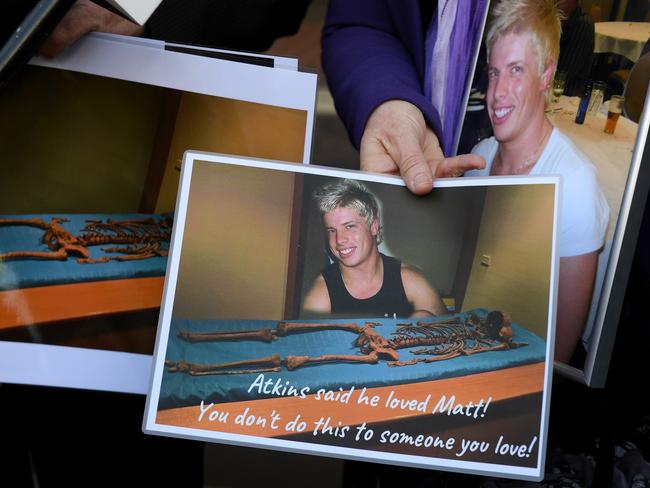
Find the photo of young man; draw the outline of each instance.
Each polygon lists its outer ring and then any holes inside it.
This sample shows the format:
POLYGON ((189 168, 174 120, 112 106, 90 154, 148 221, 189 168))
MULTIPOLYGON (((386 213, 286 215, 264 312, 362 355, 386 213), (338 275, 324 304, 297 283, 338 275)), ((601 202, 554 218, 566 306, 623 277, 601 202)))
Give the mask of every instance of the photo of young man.
POLYGON ((331 314, 345 316, 396 316, 400 317, 445 315, 446 309, 438 293, 417 269, 380 252, 378 247, 382 240, 382 229, 379 200, 363 183, 353 180, 343 180, 325 185, 316 191, 314 198, 322 218, 328 253, 333 262, 321 271, 303 301, 303 312, 317 314, 331 314))

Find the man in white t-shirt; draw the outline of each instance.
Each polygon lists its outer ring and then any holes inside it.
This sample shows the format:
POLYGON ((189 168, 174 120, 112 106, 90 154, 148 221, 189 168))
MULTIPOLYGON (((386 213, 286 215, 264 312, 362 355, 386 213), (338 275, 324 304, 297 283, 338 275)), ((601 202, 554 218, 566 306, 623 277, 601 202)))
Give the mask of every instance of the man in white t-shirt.
POLYGON ((489 82, 486 100, 494 137, 479 143, 472 152, 483 156, 486 161, 486 169, 467 172, 465 176, 500 175, 531 175, 558 174, 562 176, 562 206, 560 210, 560 259, 555 358, 565 363, 570 359, 582 333, 589 310, 596 272, 599 250, 603 245, 610 211, 599 186, 595 167, 583 153, 563 134, 552 126, 544 111, 549 90, 557 64, 560 35, 560 17, 553 0, 502 0, 493 8, 487 37, 489 82))

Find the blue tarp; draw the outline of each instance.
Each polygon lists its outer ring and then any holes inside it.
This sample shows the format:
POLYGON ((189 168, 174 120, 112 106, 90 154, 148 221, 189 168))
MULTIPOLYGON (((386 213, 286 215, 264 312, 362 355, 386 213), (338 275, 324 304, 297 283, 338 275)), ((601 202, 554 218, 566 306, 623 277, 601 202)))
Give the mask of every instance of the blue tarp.
MULTIPOLYGON (((77 263, 75 256, 71 256, 65 261, 35 260, 16 260, 0 261, 0 290, 5 290, 70 283, 116 279, 161 276, 165 274, 167 257, 157 257, 141 260, 87 264, 77 263)), ((0 226, 0 254, 15 251, 50 251, 45 243, 41 242, 45 230, 35 227, 20 225, 0 226)), ((39 218, 49 223, 53 217, 69 219, 61 225, 73 235, 80 235, 88 220, 100 220, 104 222, 109 218, 116 221, 150 218, 160 221, 165 216, 154 214, 41 214, 37 215, 2 215, 0 219, 24 219, 39 218)), ((114 253, 106 253, 101 250, 102 246, 90 246, 88 249, 92 258, 118 255, 114 253)), ((168 248, 167 242, 161 248, 168 248)))
MULTIPOLYGON (((292 386, 298 390, 308 386, 310 395, 321 389, 332 390, 393 385, 454 377, 545 361, 546 342, 519 325, 513 323, 514 341, 529 343, 525 346, 508 350, 487 352, 440 361, 392 368, 383 359, 376 364, 320 364, 305 366, 289 372, 284 366, 281 371, 264 373, 265 382, 270 379, 274 385, 279 379, 283 386, 292 386)), ((358 347, 353 344, 357 334, 333 330, 298 333, 281 338, 271 343, 252 341, 190 343, 177 336, 178 332, 245 331, 276 327, 278 321, 243 321, 191 320, 172 318, 166 355, 166 360, 202 364, 213 364, 267 357, 276 354, 284 357, 292 355, 318 356, 325 354, 360 354, 358 347)), ((172 373, 165 370, 161 387, 159 408, 170 408, 200 404, 201 400, 217 403, 258 399, 275 396, 271 394, 260 394, 257 388, 249 389, 259 374, 243 374, 196 376, 178 372, 172 373)), ((404 319, 354 319, 359 326, 368 320, 382 324, 374 330, 388 339, 404 319)), ((399 351, 401 361, 416 358, 405 348, 399 351)), ((470 311, 484 317, 488 310, 477 309, 470 311)), ((345 323, 351 320, 327 320, 328 323, 345 323)))

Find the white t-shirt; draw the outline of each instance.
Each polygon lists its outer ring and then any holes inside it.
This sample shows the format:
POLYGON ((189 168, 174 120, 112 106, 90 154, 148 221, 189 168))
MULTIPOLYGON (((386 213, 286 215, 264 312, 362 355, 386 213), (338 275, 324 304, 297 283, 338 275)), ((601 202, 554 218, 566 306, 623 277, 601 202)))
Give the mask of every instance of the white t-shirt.
MULTIPOLYGON (((569 138, 555 127, 541 155, 529 175, 562 175, 562 186, 560 222, 559 251, 561 257, 576 256, 598 250, 603 246, 609 219, 609 208, 598 182, 596 169, 587 156, 578 149, 569 138)), ((472 153, 481 155, 486 161, 486 169, 468 171, 465 176, 486 176, 490 174, 490 169, 498 147, 497 140, 493 137, 482 141, 472 149, 472 153)))

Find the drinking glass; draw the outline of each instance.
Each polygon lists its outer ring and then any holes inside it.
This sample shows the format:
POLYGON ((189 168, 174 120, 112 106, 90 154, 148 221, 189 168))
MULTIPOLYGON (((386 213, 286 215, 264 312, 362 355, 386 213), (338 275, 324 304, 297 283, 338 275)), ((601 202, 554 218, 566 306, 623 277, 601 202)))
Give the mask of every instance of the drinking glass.
POLYGON ((556 71, 552 89, 553 94, 552 101, 553 103, 557 103, 560 97, 563 93, 565 88, 567 73, 562 71, 556 71))
POLYGON ((588 108, 588 113, 592 115, 597 114, 603 101, 606 87, 606 83, 602 81, 595 81, 593 85, 592 92, 588 108))
POLYGON ((604 130, 605 133, 609 134, 613 134, 615 130, 619 117, 623 110, 624 102, 625 100, 623 96, 616 95, 612 95, 609 102, 609 106, 606 124, 604 130))

